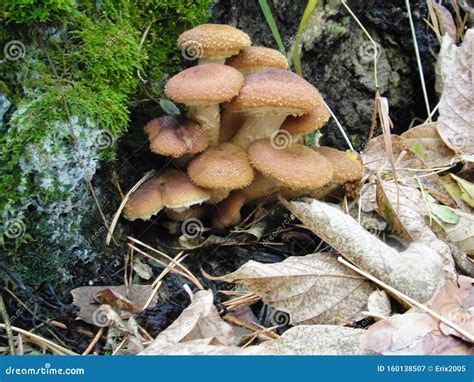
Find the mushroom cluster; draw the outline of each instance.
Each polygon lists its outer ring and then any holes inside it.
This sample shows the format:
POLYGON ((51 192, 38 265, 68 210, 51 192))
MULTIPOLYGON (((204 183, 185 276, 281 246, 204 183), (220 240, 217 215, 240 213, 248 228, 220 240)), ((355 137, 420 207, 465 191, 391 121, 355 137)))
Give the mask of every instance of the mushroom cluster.
POLYGON ((173 101, 187 106, 187 117, 165 116, 150 121, 144 128, 150 142, 150 149, 153 153, 174 158, 177 169, 168 170, 149 179, 131 195, 124 208, 124 215, 128 220, 147 219, 164 209, 170 219, 178 221, 200 217, 213 207, 212 221, 216 229, 238 224, 242 206, 279 194, 289 197, 306 196, 321 197, 344 184, 360 180, 363 166, 354 154, 327 147, 310 148, 302 144, 302 135, 323 127, 330 115, 318 90, 311 84, 289 70, 286 57, 278 51, 264 47, 252 46, 248 35, 228 25, 204 24, 187 31, 179 36, 178 43, 182 50, 192 49, 199 54, 198 64, 171 77, 165 85, 165 94, 173 101), (280 134, 287 138, 283 145, 278 142, 280 134))

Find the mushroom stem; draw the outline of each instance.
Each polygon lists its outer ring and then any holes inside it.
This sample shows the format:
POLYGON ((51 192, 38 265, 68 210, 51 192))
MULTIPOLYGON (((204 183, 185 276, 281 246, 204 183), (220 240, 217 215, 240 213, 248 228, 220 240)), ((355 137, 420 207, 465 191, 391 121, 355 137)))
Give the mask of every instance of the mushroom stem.
POLYGON ((245 149, 255 140, 270 137, 273 132, 278 130, 281 125, 286 118, 286 114, 265 114, 257 116, 249 116, 235 136, 232 139, 232 143, 240 146, 245 149))
POLYGON ((209 141, 209 145, 212 146, 217 144, 219 139, 220 117, 220 109, 219 104, 211 104, 213 105, 201 106, 203 105, 195 106, 190 106, 188 112, 189 117, 199 123, 202 127, 206 129, 209 141))
POLYGON ((208 63, 225 64, 226 59, 225 57, 223 58, 218 59, 204 58, 200 58, 198 61, 198 65, 206 64, 208 63))

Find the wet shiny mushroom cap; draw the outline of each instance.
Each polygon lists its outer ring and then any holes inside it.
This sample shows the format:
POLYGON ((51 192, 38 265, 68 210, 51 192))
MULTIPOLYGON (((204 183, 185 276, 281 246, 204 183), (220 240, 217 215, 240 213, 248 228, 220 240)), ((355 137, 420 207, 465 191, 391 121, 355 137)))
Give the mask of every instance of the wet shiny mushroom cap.
POLYGON ((208 192, 193 184, 187 175, 177 170, 168 170, 163 175, 163 179, 164 179, 162 188, 163 196, 163 203, 165 207, 173 209, 185 209, 191 206, 202 203, 209 200, 210 196, 208 192))
POLYGON ((202 106, 219 104, 230 100, 237 95, 244 83, 244 78, 242 74, 235 69, 225 65, 212 63, 209 63, 189 68, 177 74, 169 79, 165 87, 165 92, 168 97, 176 102, 192 106, 202 106))
POLYGON ((295 144, 283 149, 275 147, 266 139, 261 139, 256 141, 249 146, 248 153, 251 164, 264 175, 273 178, 285 186, 293 190, 306 189, 315 189, 323 186, 332 180, 332 174, 333 172, 331 164, 325 157, 317 153, 310 148, 300 144, 295 144))
POLYGON ((300 116, 288 116, 283 123, 280 128, 289 132, 290 134, 295 135, 303 134, 319 129, 326 124, 330 117, 330 114, 326 106, 322 103, 316 107, 313 111, 307 114, 300 116))
POLYGON ((266 113, 293 115, 300 115, 309 113, 322 103, 323 100, 319 92, 315 87, 298 75, 287 70, 270 68, 262 70, 247 76, 244 84, 237 97, 233 98, 225 107, 231 111, 259 115, 266 113))
POLYGON ((218 24, 202 24, 182 33, 178 39, 178 44, 183 51, 183 55, 194 58, 223 59, 238 54, 241 49, 251 45, 251 39, 247 34, 240 30, 228 25, 218 24))
POLYGON ((165 156, 169 156, 177 158, 186 154, 195 154, 204 151, 209 144, 207 132, 201 126, 189 119, 169 116, 166 116, 154 119, 147 123, 144 129, 149 138, 150 144, 150 150, 154 153, 165 156))
POLYGON ((123 210, 123 214, 126 219, 132 221, 138 219, 149 220, 154 215, 163 209, 164 206, 161 189, 163 181, 162 176, 154 176, 142 184, 141 184, 138 189, 134 191, 126 203, 123 210))
POLYGON ((329 147, 322 146, 312 149, 316 152, 324 156, 333 166, 333 180, 340 183, 352 182, 360 180, 363 174, 363 166, 356 153, 349 151, 342 151, 329 147))
POLYGON ((226 61, 226 65, 230 66, 238 70, 244 74, 249 74, 267 68, 271 68, 288 69, 288 62, 285 56, 280 52, 276 50, 264 47, 256 46, 251 46, 242 49, 238 55, 230 57, 226 61))
POLYGON ((197 185, 205 188, 229 190, 242 188, 250 184, 253 178, 253 170, 250 164, 245 150, 231 143, 223 143, 216 146, 209 148, 191 161, 188 167, 188 174, 192 181, 197 185))

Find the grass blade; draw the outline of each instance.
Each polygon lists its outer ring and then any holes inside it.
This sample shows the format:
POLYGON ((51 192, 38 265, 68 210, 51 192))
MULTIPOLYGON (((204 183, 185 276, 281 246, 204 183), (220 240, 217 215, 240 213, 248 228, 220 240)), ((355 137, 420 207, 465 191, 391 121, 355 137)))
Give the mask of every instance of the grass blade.
POLYGON ((270 28, 274 38, 278 46, 281 53, 286 54, 284 46, 277 26, 267 1, 265 0, 259 0, 259 4, 261 8, 265 18, 270 28))
POLYGON ((299 47, 301 40, 303 31, 318 2, 318 0, 309 0, 306 7, 301 20, 293 46, 293 63, 295 72, 301 76, 302 74, 301 59, 300 54, 299 47))

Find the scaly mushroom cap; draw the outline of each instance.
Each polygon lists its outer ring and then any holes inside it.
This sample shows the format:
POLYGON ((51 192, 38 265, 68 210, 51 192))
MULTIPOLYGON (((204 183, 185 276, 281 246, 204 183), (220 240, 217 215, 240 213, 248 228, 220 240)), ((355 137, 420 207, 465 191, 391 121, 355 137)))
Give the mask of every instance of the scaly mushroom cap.
POLYGON ((138 190, 135 190, 126 203, 124 207, 123 214, 126 219, 132 221, 138 219, 149 220, 154 215, 163 209, 164 205, 161 191, 163 180, 161 176, 154 176, 139 186, 138 190))
POLYGON ((244 83, 244 78, 242 74, 235 69, 225 65, 212 63, 209 63, 188 68, 169 79, 165 87, 165 94, 173 101, 191 106, 202 106, 219 104, 230 100, 237 95, 244 83))
POLYGON ((307 114, 300 116, 288 116, 283 123, 280 128, 285 130, 294 135, 304 134, 320 128, 329 120, 330 114, 326 106, 322 103, 316 107, 313 111, 307 114))
POLYGON ((244 187, 251 183, 253 176, 253 170, 248 160, 246 152, 242 148, 230 143, 223 143, 216 146, 209 148, 191 161, 188 167, 188 175, 195 184, 201 187, 208 188, 227 189, 225 190, 238 189, 244 187))
POLYGON ((251 39, 247 34, 240 30, 228 25, 218 24, 203 24, 182 33, 178 39, 178 44, 184 52, 194 58, 223 59, 238 54, 241 49, 251 45, 251 39), (189 54, 187 52, 189 49, 189 54))
POLYGON ((146 125, 144 129, 149 138, 150 144, 150 150, 155 153, 165 156, 171 156, 176 158, 188 154, 195 154, 204 151, 208 145, 208 137, 206 131, 196 123, 189 119, 178 118, 169 116, 164 116, 150 121, 146 125))
POLYGON ((230 102, 226 105, 227 109, 234 112, 242 112, 259 115, 264 113, 300 115, 309 113, 322 103, 323 99, 318 91, 315 87, 298 75, 287 70, 270 68, 262 70, 247 76, 244 85, 237 96, 230 102))
POLYGON ((164 180, 162 189, 163 195, 163 203, 167 208, 176 209, 185 209, 193 205, 200 204, 210 199, 209 193, 193 184, 187 175, 177 170, 168 170, 163 176, 164 180))
POLYGON ((216 207, 217 211, 213 215, 213 226, 217 228, 222 228, 235 225, 240 222, 241 218, 240 211, 245 202, 245 197, 241 191, 233 191, 228 197, 219 203, 216 207))
POLYGON ((314 151, 324 156, 333 166, 333 180, 340 183, 352 182, 360 180, 363 174, 363 165, 358 158, 356 153, 349 151, 342 151, 329 147, 320 147, 314 148, 314 151))
POLYGON ((332 180, 332 176, 333 170, 330 162, 325 159, 325 157, 317 153, 310 148, 300 144, 295 144, 283 149, 276 148, 266 139, 260 139, 251 144, 248 151, 251 164, 264 175, 274 178, 283 185, 293 190, 297 190, 307 188, 317 188, 321 187, 332 180))
POLYGON ((238 55, 231 57, 226 60, 226 65, 230 66, 238 70, 244 74, 249 74, 267 68, 271 68, 288 69, 288 62, 285 56, 280 52, 276 50, 264 47, 256 46, 251 46, 242 49, 238 55))

